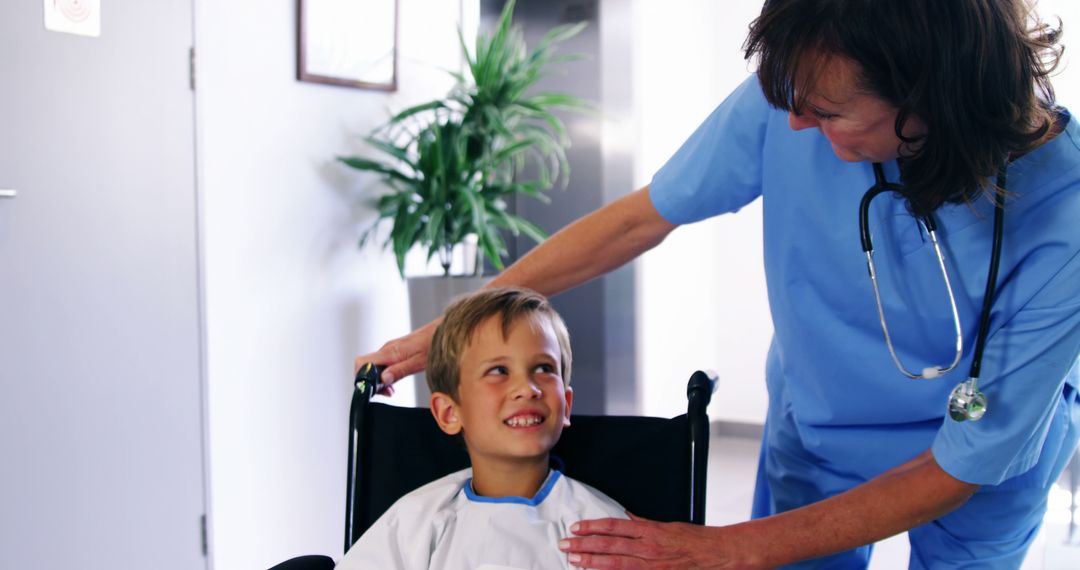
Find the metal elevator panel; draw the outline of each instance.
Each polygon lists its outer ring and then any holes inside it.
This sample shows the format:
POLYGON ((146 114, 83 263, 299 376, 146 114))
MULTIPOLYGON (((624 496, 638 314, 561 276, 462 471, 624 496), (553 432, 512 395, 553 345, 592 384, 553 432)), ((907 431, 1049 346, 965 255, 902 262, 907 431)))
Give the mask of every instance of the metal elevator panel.
MULTIPOLYGON (((522 27, 529 47, 534 47, 543 35, 557 25, 582 21, 589 23, 583 32, 560 45, 559 54, 583 54, 583 59, 553 66, 537 86, 536 90, 566 92, 596 104, 596 112, 560 112, 573 143, 566 154, 571 168, 568 189, 549 191, 550 205, 523 196, 516 201, 517 212, 551 233, 633 190, 633 155, 625 141, 614 141, 615 134, 604 123, 632 120, 631 41, 629 31, 632 3, 624 0, 517 0, 514 21, 522 27)), ((612 273, 552 298, 553 303, 568 324, 574 352, 572 385, 575 391, 574 412, 586 414, 636 414, 638 409, 635 369, 635 295, 633 263, 612 273)), ((493 29, 505 4, 503 0, 481 0, 481 31, 493 29)), ((535 245, 530 239, 520 237, 511 244, 512 260, 521 257, 535 245)))

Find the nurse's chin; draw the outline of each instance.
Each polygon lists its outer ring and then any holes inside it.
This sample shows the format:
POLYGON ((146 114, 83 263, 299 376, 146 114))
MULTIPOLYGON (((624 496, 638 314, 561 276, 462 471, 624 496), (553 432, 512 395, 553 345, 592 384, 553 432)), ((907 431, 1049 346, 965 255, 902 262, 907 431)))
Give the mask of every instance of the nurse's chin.
POLYGON ((837 157, 843 161, 855 163, 860 162, 888 162, 897 158, 897 154, 893 153, 888 155, 876 156, 845 148, 839 147, 833 144, 832 149, 837 157))
POLYGON ((848 162, 857 162, 872 161, 873 159, 862 154, 849 149, 844 149, 833 144, 832 149, 837 157, 842 160, 848 162))

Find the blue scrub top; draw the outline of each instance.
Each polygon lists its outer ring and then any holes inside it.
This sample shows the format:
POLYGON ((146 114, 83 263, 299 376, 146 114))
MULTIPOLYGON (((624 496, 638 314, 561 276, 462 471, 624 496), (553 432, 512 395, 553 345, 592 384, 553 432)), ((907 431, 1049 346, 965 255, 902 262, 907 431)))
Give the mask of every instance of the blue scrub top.
MULTIPOLYGON (((979 423, 944 420, 949 393, 969 371, 989 263, 993 220, 991 200, 946 205, 937 211, 938 232, 962 322, 964 357, 953 372, 933 380, 908 380, 896 370, 885 346, 859 237, 858 208, 861 197, 874 182, 872 164, 841 162, 819 130, 791 131, 785 112, 770 108, 755 77, 750 77, 719 106, 654 177, 649 194, 658 212, 671 223, 686 224, 737 210, 761 196, 763 200, 764 255, 770 306, 775 330, 766 373, 770 394, 770 414, 791 413, 804 447, 828 463, 866 480, 932 447, 937 462, 954 477, 974 484, 995 485, 1029 471, 1044 453, 1057 457, 1069 432, 1080 425, 1077 360, 1080 339, 1080 131, 1071 119, 1063 133, 1010 165, 1002 258, 979 385, 989 399, 988 413, 979 423)), ((955 353, 955 335, 944 282, 929 240, 899 198, 884 193, 871 204, 870 223, 882 300, 896 352, 909 371, 951 363, 955 353)), ((897 164, 884 164, 887 180, 900 182, 897 164)), ((1047 467, 1027 476, 1034 480, 1052 471, 1047 467)))

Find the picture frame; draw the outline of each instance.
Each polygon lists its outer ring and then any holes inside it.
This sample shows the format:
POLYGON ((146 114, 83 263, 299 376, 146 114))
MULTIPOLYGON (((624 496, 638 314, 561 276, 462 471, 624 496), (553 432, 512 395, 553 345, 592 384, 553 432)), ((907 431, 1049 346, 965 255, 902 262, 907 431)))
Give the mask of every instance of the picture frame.
POLYGON ((397 38, 398 0, 298 0, 297 59, 297 79, 301 81, 372 90, 395 91, 397 87, 397 38))

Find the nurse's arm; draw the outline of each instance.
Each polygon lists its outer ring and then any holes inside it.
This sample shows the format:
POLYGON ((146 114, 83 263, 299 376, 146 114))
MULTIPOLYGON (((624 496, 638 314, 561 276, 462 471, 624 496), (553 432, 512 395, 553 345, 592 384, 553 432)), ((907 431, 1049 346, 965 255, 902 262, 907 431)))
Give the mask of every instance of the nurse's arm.
MULTIPOLYGON (((487 287, 515 285, 527 287, 549 296, 581 284, 621 266, 660 243, 676 226, 664 219, 653 206, 646 187, 613 202, 576 221, 544 241, 490 282, 487 287)), ((386 383, 423 370, 431 338, 438 323, 438 319, 405 336, 388 342, 376 352, 360 356, 356 360, 357 368, 367 361, 390 366, 382 374, 386 383)))
POLYGON ((961 481, 951 476, 939 466, 931 452, 927 450, 914 459, 842 494, 793 511, 747 523, 735 531, 740 540, 754 540, 753 550, 768 556, 765 566, 770 567, 795 561, 840 552, 875 542, 935 520, 960 507, 978 490, 979 486, 961 481), (771 543, 765 536, 776 538, 771 543))
POLYGON ((912 460, 844 493, 804 507, 769 517, 724 527, 703 527, 681 523, 658 523, 641 519, 629 521, 606 519, 580 522, 573 530, 577 536, 560 544, 561 549, 572 554, 570 559, 574 566, 600 569, 623 568, 769 568, 840 552, 875 542, 939 518, 964 504, 979 487, 953 478, 941 468, 928 450, 912 460))
POLYGON ((653 206, 646 186, 581 218, 544 241, 490 282, 489 287, 513 285, 527 287, 549 296, 569 289, 614 270, 659 244, 676 226, 664 219, 653 206))

